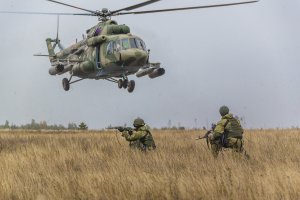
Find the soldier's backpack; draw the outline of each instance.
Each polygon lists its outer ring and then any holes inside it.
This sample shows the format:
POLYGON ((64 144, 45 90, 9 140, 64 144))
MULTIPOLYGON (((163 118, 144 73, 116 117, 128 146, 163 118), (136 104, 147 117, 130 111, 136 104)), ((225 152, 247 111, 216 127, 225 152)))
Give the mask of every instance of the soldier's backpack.
POLYGON ((243 129, 240 124, 238 120, 234 118, 230 118, 232 119, 227 119, 226 123, 224 125, 224 133, 221 138, 222 145, 226 148, 227 147, 228 139, 226 139, 230 137, 233 138, 242 139, 243 135, 243 129))

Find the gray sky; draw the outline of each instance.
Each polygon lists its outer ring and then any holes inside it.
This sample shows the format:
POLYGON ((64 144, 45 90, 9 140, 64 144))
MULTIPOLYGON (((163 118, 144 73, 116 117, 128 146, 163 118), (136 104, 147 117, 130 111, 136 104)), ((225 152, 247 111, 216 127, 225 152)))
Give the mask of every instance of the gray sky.
MULTIPOLYGON (((0 123, 4 124, 6 119, 17 124, 25 124, 34 119, 38 121, 45 120, 49 123, 85 122, 92 128, 102 128, 110 124, 117 125, 130 124, 135 117, 140 116, 151 126, 156 127, 167 126, 169 119, 174 126, 201 127, 219 119, 218 108, 223 105, 228 105, 234 114, 245 117, 247 128, 287 127, 300 125, 300 77, 300 26, 300 0, 261 0, 259 3, 239 6, 170 13, 124 16, 113 18, 121 24, 129 24, 132 33, 143 38, 151 52, 151 62, 159 61, 166 70, 165 76, 152 80, 147 77, 138 79, 134 76, 129 78, 136 80, 136 90, 130 95, 127 91, 118 89, 115 84, 100 80, 85 80, 71 86, 70 92, 62 90, 61 79, 68 76, 49 76, 48 71, 50 64, 47 58, 33 57, 34 53, 47 53, 45 41, 47 37, 56 37, 56 16, 0 15, 1 36, 0 55, 1 61, 0 86, 1 96, 0 113, 0 123)), ((61 16, 60 38, 65 47, 70 45, 89 28, 97 23, 97 18, 61 16)), ((0 0, 0 10, 12 11, 79 12, 76 10, 41 0, 0 0)), ((98 1, 64 0, 64 2, 94 10, 99 10, 104 7, 114 10, 138 3, 138 0, 125 1, 121 0, 110 1, 106 0, 98 1)), ((140 10, 202 5, 221 3, 237 2, 237 0, 164 0, 164 1, 139 9, 140 10)))

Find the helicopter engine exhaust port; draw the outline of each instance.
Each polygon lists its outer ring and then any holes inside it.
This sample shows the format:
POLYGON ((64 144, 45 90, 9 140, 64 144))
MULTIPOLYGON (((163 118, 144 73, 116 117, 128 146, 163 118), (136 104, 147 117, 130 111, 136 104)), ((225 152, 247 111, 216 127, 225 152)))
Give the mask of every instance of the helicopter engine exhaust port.
POLYGON ((64 65, 59 64, 59 65, 51 67, 49 70, 49 74, 51 75, 55 75, 64 71, 64 65))
POLYGON ((165 74, 165 69, 163 68, 160 68, 156 69, 151 73, 147 76, 149 76, 149 78, 154 79, 152 78, 156 78, 165 74))
POLYGON ((140 70, 136 73, 136 77, 140 78, 141 77, 145 76, 153 72, 154 70, 154 68, 150 68, 146 69, 140 70))

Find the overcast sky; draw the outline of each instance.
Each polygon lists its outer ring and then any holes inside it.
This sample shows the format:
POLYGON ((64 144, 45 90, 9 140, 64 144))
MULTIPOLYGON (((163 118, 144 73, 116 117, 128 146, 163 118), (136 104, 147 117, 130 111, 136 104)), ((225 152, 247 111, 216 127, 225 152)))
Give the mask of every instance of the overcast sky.
MULTIPOLYGON (((61 80, 69 75, 53 76, 48 75, 49 62, 47 58, 32 56, 36 53, 47 53, 45 38, 56 36, 56 16, 41 16, 4 14, 0 15, 1 38, 0 53, 0 89, 1 93, 0 116, 0 124, 4 124, 5 120, 19 124, 25 124, 33 119, 37 121, 46 120, 49 124, 60 123, 65 125, 69 122, 86 122, 90 128, 103 128, 110 124, 115 125, 131 124, 133 119, 140 115, 152 127, 167 126, 170 119, 173 126, 201 127, 216 121, 220 118, 218 110, 221 105, 228 105, 234 114, 245 118, 245 126, 251 128, 288 127, 300 125, 300 25, 300 0, 262 0, 258 3, 238 6, 169 13, 123 16, 114 18, 120 24, 128 24, 133 34, 142 37, 151 51, 151 62, 161 62, 166 71, 164 76, 156 79, 129 77, 136 81, 136 89, 131 95, 125 90, 118 89, 116 84, 100 80, 86 80, 72 85, 70 91, 66 92, 62 89, 61 80)), ((61 16, 60 38, 64 46, 69 46, 89 28, 97 23, 97 17, 61 16)), ((42 0, 0 0, 0 10, 11 11, 73 12, 82 12, 42 0)), ((100 2, 96 0, 64 0, 64 2, 93 10, 100 10, 104 7, 114 10, 141 2, 137 0, 104 0, 100 2)), ((237 2, 239 0, 164 0, 137 10, 193 6, 221 3, 237 2)))

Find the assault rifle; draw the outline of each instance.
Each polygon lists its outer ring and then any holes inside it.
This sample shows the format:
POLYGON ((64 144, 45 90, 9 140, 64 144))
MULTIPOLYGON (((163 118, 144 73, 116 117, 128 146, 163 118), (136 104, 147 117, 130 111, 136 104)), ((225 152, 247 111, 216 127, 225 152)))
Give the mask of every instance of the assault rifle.
POLYGON ((112 129, 117 130, 121 132, 128 131, 130 133, 134 132, 132 131, 134 130, 130 127, 116 126, 112 127, 109 127, 105 129, 111 130, 112 129))
POLYGON ((205 135, 201 137, 202 136, 197 137, 195 140, 207 139, 206 140, 208 148, 211 148, 209 146, 209 142, 208 135, 213 132, 216 126, 216 124, 212 124, 211 126, 211 130, 208 130, 205 134, 205 135))
POLYGON ((200 136, 195 139, 196 140, 207 139, 209 134, 214 131, 212 130, 210 130, 206 132, 204 136, 200 136))

